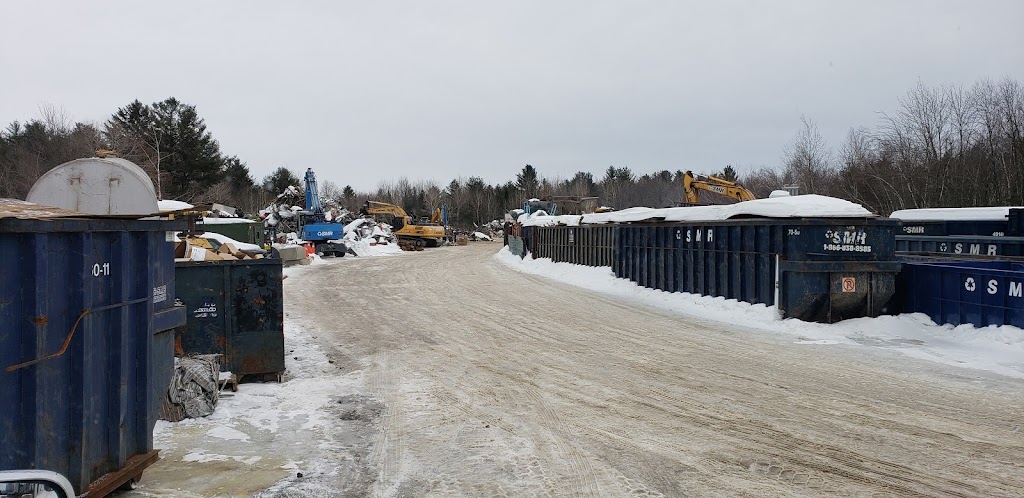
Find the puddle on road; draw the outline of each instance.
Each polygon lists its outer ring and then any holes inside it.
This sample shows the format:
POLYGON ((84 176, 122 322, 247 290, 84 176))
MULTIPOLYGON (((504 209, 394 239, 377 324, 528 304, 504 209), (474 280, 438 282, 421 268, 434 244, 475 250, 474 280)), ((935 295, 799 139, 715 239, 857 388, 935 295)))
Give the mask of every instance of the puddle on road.
POLYGON ((185 421, 172 428, 168 423, 158 434, 156 443, 162 459, 145 471, 139 488, 134 491, 117 495, 119 497, 155 497, 174 496, 193 497, 224 496, 251 496, 293 474, 296 464, 278 455, 300 453, 293 450, 288 451, 281 447, 295 443, 289 435, 292 431, 281 431, 274 435, 243 423, 237 423, 233 426, 220 425, 214 421, 185 421), (218 436, 231 435, 234 439, 224 439, 218 436), (251 441, 262 441, 256 445, 251 441))

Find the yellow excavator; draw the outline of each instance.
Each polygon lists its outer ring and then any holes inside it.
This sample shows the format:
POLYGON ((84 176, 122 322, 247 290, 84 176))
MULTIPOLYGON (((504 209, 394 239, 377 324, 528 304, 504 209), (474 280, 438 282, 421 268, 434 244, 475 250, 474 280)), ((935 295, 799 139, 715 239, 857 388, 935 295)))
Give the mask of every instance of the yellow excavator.
POLYGON ((683 178, 683 184, 685 197, 685 203, 689 205, 696 205, 700 203, 700 191, 704 191, 716 193, 730 198, 738 202, 758 199, 751 191, 734 182, 711 176, 695 175, 690 171, 686 171, 683 178))
MULTIPOLYGON (((443 226, 435 225, 416 225, 412 219, 401 207, 388 203, 373 201, 366 201, 359 213, 365 216, 370 215, 389 215, 393 218, 389 221, 393 228, 393 232, 400 242, 408 242, 420 247, 438 247, 445 236, 445 230, 443 226)), ((438 210, 437 217, 441 218, 438 210)))

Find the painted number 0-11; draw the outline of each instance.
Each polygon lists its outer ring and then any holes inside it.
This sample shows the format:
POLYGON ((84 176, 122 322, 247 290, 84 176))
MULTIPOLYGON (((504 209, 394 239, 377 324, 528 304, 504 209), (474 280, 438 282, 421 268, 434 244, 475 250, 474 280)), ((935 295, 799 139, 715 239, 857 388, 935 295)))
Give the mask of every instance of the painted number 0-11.
POLYGON ((98 263, 93 265, 92 270, 92 275, 95 277, 106 276, 110 276, 110 263, 106 263, 100 264, 98 263))

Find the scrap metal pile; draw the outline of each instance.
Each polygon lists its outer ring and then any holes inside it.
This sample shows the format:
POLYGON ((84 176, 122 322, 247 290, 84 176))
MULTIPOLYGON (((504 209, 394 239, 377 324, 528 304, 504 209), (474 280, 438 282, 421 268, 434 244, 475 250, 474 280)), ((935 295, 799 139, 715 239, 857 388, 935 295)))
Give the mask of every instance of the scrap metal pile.
MULTIPOLYGON (((294 242, 299 240, 298 234, 301 230, 301 216, 312 214, 304 208, 305 200, 304 195, 297 186, 289 186, 285 191, 278 195, 273 202, 259 212, 259 218, 264 221, 265 226, 278 234, 279 242, 294 242)), ((335 221, 342 223, 348 222, 356 217, 353 213, 339 206, 333 200, 327 199, 324 203, 324 217, 328 222, 335 221)))

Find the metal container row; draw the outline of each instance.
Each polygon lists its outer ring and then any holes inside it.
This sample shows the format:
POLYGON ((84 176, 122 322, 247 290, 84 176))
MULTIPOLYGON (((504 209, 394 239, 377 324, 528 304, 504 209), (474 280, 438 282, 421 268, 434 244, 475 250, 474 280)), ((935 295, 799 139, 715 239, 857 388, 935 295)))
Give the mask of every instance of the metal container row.
POLYGON ((900 234, 916 236, 946 236, 950 235, 959 236, 1005 236, 1010 235, 1007 220, 998 221, 994 220, 950 220, 946 221, 936 220, 934 221, 904 221, 900 234))
POLYGON ((1024 328, 1024 264, 1004 261, 935 261, 905 261, 899 277, 900 294, 903 298, 902 312, 924 312, 935 322, 941 324, 972 324, 978 327, 993 325, 1011 325, 1024 328))
POLYGON ((575 227, 561 226, 547 227, 536 231, 536 250, 533 257, 540 258, 549 258, 556 262, 565 262, 596 267, 612 265, 615 245, 614 232, 614 225, 585 225, 575 227))
POLYGON ((979 237, 1017 237, 1024 236, 1024 209, 1018 208, 1009 208, 1007 219, 998 220, 986 219, 981 220, 959 219, 955 220, 903 221, 900 234, 914 236, 956 236, 979 237))
POLYGON ((175 346, 178 353, 222 354, 221 368, 238 376, 267 375, 279 379, 285 368, 284 352, 282 259, 276 258, 249 260, 197 262, 179 262, 175 264, 177 299, 187 310, 187 324, 178 329, 175 346))
POLYGON ((784 316, 808 321, 833 322, 849 318, 881 315, 895 291, 895 276, 900 266, 894 259, 893 237, 899 223, 888 220, 846 220, 805 219, 792 221, 774 220, 727 221, 711 223, 620 224, 615 230, 616 248, 612 269, 615 275, 636 282, 642 286, 673 292, 686 292, 779 307, 784 316))
POLYGON ((173 329, 184 322, 184 309, 174 306, 173 232, 185 228, 181 222, 104 219, 24 219, 0 218, 0 251, 5 261, 0 267, 0 397, 0 469, 45 469, 65 475, 78 493, 101 496, 141 474, 143 469, 158 458, 151 435, 173 370, 173 329))

